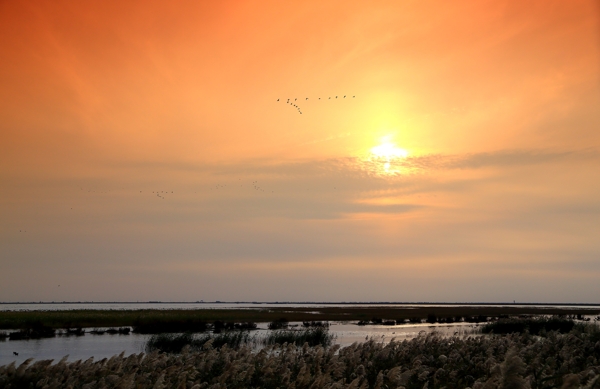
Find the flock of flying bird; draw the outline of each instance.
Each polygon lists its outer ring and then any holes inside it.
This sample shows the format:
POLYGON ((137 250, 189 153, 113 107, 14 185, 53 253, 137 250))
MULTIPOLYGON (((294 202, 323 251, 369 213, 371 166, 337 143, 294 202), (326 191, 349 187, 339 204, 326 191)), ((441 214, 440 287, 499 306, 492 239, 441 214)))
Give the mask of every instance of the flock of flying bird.
MULTIPOLYGON (((297 104, 298 98, 294 98, 294 100, 288 98, 285 104, 289 104, 295 108, 296 108, 300 115, 302 113, 301 108, 297 104)), ((168 191, 152 191, 158 198, 165 199, 164 194, 168 194, 168 191)), ((255 190, 264 192, 264 189, 257 185, 257 181, 253 181, 252 185, 255 190)), ((339 96, 337 95, 332 97, 337 100, 338 98, 342 99, 351 98, 347 95, 339 96)), ((217 189, 226 185, 217 185, 216 188, 217 189)), ((19 230, 20 233, 28 231, 25 230, 19 230)), ((284 100, 279 98, 275 101, 280 102, 278 101, 284 100)), ((333 98, 328 96, 327 100, 330 100, 333 98)), ((108 192, 104 192, 100 191, 99 193, 107 193, 111 191, 109 190, 108 192)), ((308 101, 309 99, 307 96, 304 101, 308 101)), ((89 190, 86 192, 97 192, 95 191, 89 190)), ((354 95, 350 97, 352 98, 357 97, 354 95)), ((317 100, 321 100, 321 97, 318 97, 317 100)), ((79 188, 82 190, 83 192, 83 188, 79 188)), ((173 192, 171 190, 171 195, 173 192)), ((326 100, 324 97, 323 100, 326 100)), ((142 193, 142 191, 139 192, 142 193)))
MULTIPOLYGON (((296 103, 298 99, 296 98, 295 97, 293 101, 291 101, 291 98, 288 98, 286 102, 286 104, 289 104, 295 108, 296 108, 300 115, 302 113, 301 109, 296 103)), ((334 96, 334 99, 338 99, 338 97, 340 97, 344 99, 350 96, 344 95, 342 96, 344 97, 338 96, 334 96)), ((278 102, 283 99, 278 98, 276 101, 278 102)), ((307 98, 306 96, 305 101, 309 100, 308 96, 307 98)), ((332 98, 333 97, 328 97, 328 100, 331 100, 332 98)), ((353 95, 352 98, 354 98, 357 96, 353 95)), ((319 97, 318 100, 321 100, 321 97, 319 97)))

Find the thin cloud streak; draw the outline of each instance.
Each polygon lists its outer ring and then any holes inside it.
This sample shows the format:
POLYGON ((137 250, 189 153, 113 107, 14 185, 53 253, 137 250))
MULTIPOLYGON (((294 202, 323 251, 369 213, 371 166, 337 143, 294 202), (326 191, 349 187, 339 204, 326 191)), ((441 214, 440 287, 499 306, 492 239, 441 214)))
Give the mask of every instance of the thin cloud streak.
MULTIPOLYGON (((112 169, 155 169, 159 171, 185 171, 227 176, 234 175, 296 176, 301 175, 311 176, 316 173, 331 172, 344 172, 350 174, 354 173, 358 175, 380 172, 385 159, 353 157, 320 159, 313 159, 305 161, 282 161, 266 158, 246 160, 234 163, 225 162, 212 164, 208 163, 164 161, 121 161, 106 165, 112 169)), ((526 149, 500 150, 495 152, 473 153, 467 153, 459 155, 429 154, 396 158, 389 161, 392 167, 408 168, 412 171, 426 173, 430 170, 449 169, 475 169, 489 167, 515 167, 540 164, 566 162, 597 161, 600 157, 600 152, 593 148, 576 150, 560 151, 545 149, 526 149)), ((383 178, 389 180, 389 176, 383 178)))

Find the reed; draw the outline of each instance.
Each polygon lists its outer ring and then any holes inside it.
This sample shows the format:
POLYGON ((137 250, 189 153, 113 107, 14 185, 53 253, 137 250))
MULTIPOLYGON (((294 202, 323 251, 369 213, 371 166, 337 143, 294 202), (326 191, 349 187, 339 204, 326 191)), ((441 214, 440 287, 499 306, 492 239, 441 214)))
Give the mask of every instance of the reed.
POLYGON ((183 347, 190 345, 195 341, 193 334, 189 333, 181 334, 174 334, 168 333, 164 334, 152 335, 146 344, 145 348, 147 352, 157 351, 171 353, 180 353, 183 347))
POLYGON ((188 318, 184 319, 176 317, 174 318, 167 318, 163 320, 159 320, 144 318, 138 318, 133 323, 133 332, 144 334, 170 333, 185 332, 203 332, 207 330, 208 326, 206 322, 200 319, 194 318, 188 318))
POLYGON ((281 318, 277 320, 275 320, 273 321, 268 324, 268 329, 272 330, 276 330, 280 329, 287 328, 289 324, 289 321, 285 318, 281 318))
POLYGON ((334 342, 334 335, 330 334, 326 327, 316 327, 302 330, 278 330, 270 332, 267 337, 262 340, 262 343, 266 345, 281 344, 286 344, 304 345, 305 343, 309 346, 317 346, 328 347, 334 342))
POLYGON ((81 336, 85 335, 85 331, 81 328, 68 328, 66 329, 57 331, 56 334, 60 336, 81 336))
POLYGON ((257 329, 257 324, 253 322, 244 322, 240 323, 230 322, 224 322, 217 319, 212 325, 213 332, 217 333, 226 330, 253 330, 257 329))
POLYGON ((597 342, 599 349, 600 347, 600 320, 596 320, 596 323, 591 323, 587 322, 581 323, 576 323, 572 331, 574 333, 581 334, 585 334, 589 338, 591 342, 597 342))
POLYGON ((8 389, 36 387, 43 388, 187 388, 191 389, 212 388, 312 388, 333 389, 346 388, 465 389, 573 388, 590 389, 600 387, 600 348, 593 335, 598 329, 577 326, 565 335, 552 330, 542 337, 516 333, 505 335, 452 337, 446 338, 434 333, 420 336, 409 341, 383 343, 373 340, 354 344, 345 348, 287 344, 273 344, 256 351, 250 344, 242 344, 238 347, 215 347, 216 341, 212 338, 200 345, 208 334, 185 335, 184 341, 197 340, 198 348, 182 347, 179 353, 160 353, 155 351, 147 354, 119 355, 108 359, 67 362, 65 358, 59 362, 27 360, 18 367, 15 363, 0 367, 0 387, 8 389))
POLYGON ((243 345, 247 345, 255 343, 255 336, 251 336, 248 331, 231 331, 229 332, 223 332, 216 334, 202 334, 200 335, 188 333, 180 334, 173 334, 169 333, 153 335, 147 342, 145 348, 147 352, 151 352, 156 351, 172 353, 181 353, 184 347, 197 351, 202 350, 209 341, 211 346, 216 348, 220 348, 226 345, 230 348, 238 348, 243 345))
POLYGON ((500 319, 494 322, 486 324, 481 328, 481 332, 485 334, 492 333, 498 334, 519 333, 527 332, 533 335, 540 335, 552 331, 556 331, 560 333, 568 333, 574 328, 575 324, 574 320, 555 316, 550 317, 531 317, 521 318, 517 317, 500 319))
POLYGON ((56 333, 55 329, 45 326, 40 323, 36 323, 28 328, 23 329, 13 332, 9 333, 8 338, 11 340, 20 340, 35 339, 55 337, 56 333))
POLYGON ((325 321, 326 322, 320 321, 304 321, 303 324, 303 326, 307 328, 314 327, 323 327, 328 328, 329 326, 329 322, 325 321))

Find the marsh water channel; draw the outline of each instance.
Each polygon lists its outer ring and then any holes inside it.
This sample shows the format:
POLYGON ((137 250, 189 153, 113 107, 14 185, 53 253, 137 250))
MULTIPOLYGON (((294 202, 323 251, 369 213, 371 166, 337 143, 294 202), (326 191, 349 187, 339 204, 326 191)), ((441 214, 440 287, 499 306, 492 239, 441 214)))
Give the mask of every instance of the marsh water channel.
MULTIPOLYGON (((8 364, 14 361, 17 365, 30 358, 37 360, 52 359, 56 362, 68 355, 68 361, 85 360, 92 357, 96 360, 113 356, 124 352, 125 356, 136 353, 145 352, 145 345, 151 335, 131 333, 127 335, 121 334, 107 334, 100 335, 89 333, 93 329, 89 328, 84 335, 60 335, 50 338, 23 340, 10 340, 0 341, 0 366, 8 364)), ((436 331, 445 336, 472 334, 478 325, 470 323, 436 324, 371 325, 358 325, 354 322, 330 322, 329 332, 335 336, 334 342, 342 346, 346 346, 372 338, 377 341, 386 343, 395 338, 398 341, 414 338, 421 333, 428 333, 436 331)), ((259 323, 257 329, 251 333, 258 338, 266 336, 268 332, 267 323, 259 323)), ((302 323, 290 323, 290 329, 302 329, 302 323)))
MULTIPOLYGON (((96 360, 109 358, 122 352, 126 355, 143 352, 150 335, 133 333, 125 334, 113 334, 105 333, 101 335, 90 333, 95 328, 85 328, 84 335, 59 335, 49 338, 22 340, 0 340, 0 366, 15 362, 19 364, 29 358, 36 360, 52 359, 56 362, 68 355, 68 361, 85 360, 92 357, 96 360)), ((336 306, 350 308, 354 306, 377 308, 382 304, 370 304, 284 303, 205 303, 201 302, 189 303, 170 303, 150 302, 143 303, 0 303, 0 311, 58 311, 87 309, 98 310, 126 310, 149 309, 158 310, 181 309, 263 309, 272 307, 309 308, 310 313, 318 313, 322 308, 336 306)), ((413 338, 422 333, 438 332, 443 336, 476 334, 478 324, 463 322, 448 324, 410 323, 394 325, 371 324, 358 326, 357 321, 331 321, 329 329, 330 334, 334 335, 334 342, 344 347, 370 338, 386 343, 394 339, 400 341, 413 338)), ((404 309, 416 309, 424 305, 433 309, 436 304, 385 304, 385 308, 396 307, 404 309)), ((568 310, 582 308, 590 309, 590 305, 544 305, 536 307, 545 309, 562 308, 568 310)), ((267 323, 258 323, 258 328, 252 331, 252 335, 258 338, 268 336, 267 323)), ((290 322, 291 328, 302 329, 302 323, 290 322)), ((528 304, 524 307, 532 308, 537 306, 528 304)), ((454 305, 442 304, 443 308, 454 305)), ((509 304, 513 308, 521 305, 509 304)), ((11 330, 2 330, 2 332, 11 332, 11 330)), ((484 304, 488 307, 493 305, 484 304)))

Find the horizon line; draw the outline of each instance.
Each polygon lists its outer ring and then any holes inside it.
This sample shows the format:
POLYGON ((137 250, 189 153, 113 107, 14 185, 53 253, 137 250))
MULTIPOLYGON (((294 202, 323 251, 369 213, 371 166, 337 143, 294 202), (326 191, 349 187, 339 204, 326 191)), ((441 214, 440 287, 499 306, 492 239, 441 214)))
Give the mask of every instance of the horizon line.
POLYGON ((464 305, 532 305, 555 306, 559 305, 568 306, 599 306, 600 303, 577 303, 571 302, 565 303, 551 302, 553 303, 535 302, 518 302, 516 301, 510 302, 432 302, 423 301, 417 302, 372 301, 370 302, 349 301, 335 302, 311 301, 223 301, 219 300, 211 301, 205 301, 201 300, 193 301, 170 301, 149 300, 145 301, 29 301, 7 302, 0 302, 1 305, 18 304, 37 304, 41 305, 46 304, 254 304, 258 305, 263 304, 292 304, 307 305, 312 304, 335 305, 372 305, 376 304, 383 305, 455 305, 459 304, 464 305))

